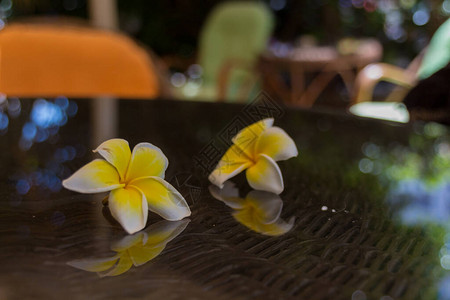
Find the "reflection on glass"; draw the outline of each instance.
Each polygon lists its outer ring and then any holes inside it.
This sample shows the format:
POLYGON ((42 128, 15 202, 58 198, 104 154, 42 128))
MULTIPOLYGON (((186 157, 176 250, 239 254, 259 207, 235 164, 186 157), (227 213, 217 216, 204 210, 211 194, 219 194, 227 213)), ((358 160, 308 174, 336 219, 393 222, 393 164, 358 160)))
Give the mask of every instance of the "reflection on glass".
POLYGON ((439 289, 438 292, 438 299, 443 300, 449 300, 450 298, 450 276, 446 276, 440 283, 439 289))
POLYGON ((116 276, 126 272, 133 266, 138 267, 148 262, 158 256, 165 248, 168 243, 184 231, 190 221, 188 218, 183 220, 174 222, 166 221, 162 221, 150 226, 145 230, 132 235, 126 236, 111 245, 111 250, 117 253, 113 256, 105 258, 81 259, 68 262, 67 264, 73 267, 90 272, 96 272, 100 277, 111 276, 116 276))
POLYGON ((241 224, 254 231, 265 235, 274 236, 282 235, 291 230, 294 224, 294 216, 287 222, 280 218, 283 202, 279 196, 273 193, 253 190, 244 198, 239 197, 239 191, 231 181, 226 181, 222 189, 212 185, 209 188, 211 195, 215 198, 223 202, 228 206, 233 209, 232 216, 241 224))
MULTIPOLYGON (((84 146, 79 144, 73 146, 69 145, 56 148, 53 153, 45 153, 47 157, 44 164, 38 165, 37 162, 38 158, 29 153, 30 160, 21 162, 24 166, 25 172, 19 172, 10 175, 9 179, 15 182, 16 191, 20 195, 25 195, 34 187, 49 192, 58 192, 61 188, 61 178, 66 178, 70 173, 70 169, 65 166, 64 163, 71 161, 77 157, 83 156, 86 150, 84 146)), ((59 138, 58 132, 61 126, 63 126, 67 123, 68 119, 75 116, 78 110, 77 104, 62 96, 54 98, 54 100, 36 99, 33 103, 28 120, 23 124, 19 141, 19 148, 24 151, 28 151, 35 143, 40 143, 47 142, 51 144, 56 144, 59 138)), ((5 133, 13 118, 17 118, 22 112, 22 106, 21 101, 17 98, 13 98, 3 99, 0 94, 0 134, 5 133)))
POLYGON ((0 94, 0 135, 2 135, 6 133, 8 129, 8 126, 10 122, 10 118, 15 118, 19 116, 21 111, 21 105, 20 101, 16 98, 7 99, 5 95, 4 94, 0 94))
MULTIPOLYGON (((76 113, 78 109, 76 103, 68 100, 66 97, 56 97, 54 102, 43 99, 38 99, 34 101, 32 109, 30 113, 30 121, 24 124, 22 131, 22 135, 19 144, 20 148, 25 151, 30 149, 33 143, 41 143, 54 136, 58 133, 60 127, 66 124, 68 117, 73 117, 76 113)), ((17 98, 17 104, 13 105, 20 114, 20 102, 17 98)), ((12 104, 9 104, 8 109, 11 116, 11 110, 12 104)), ((10 99, 9 102, 14 104, 15 102, 10 99)))
POLYGON ((31 148, 34 143, 40 143, 45 141, 58 133, 59 127, 64 126, 67 122, 68 117, 73 117, 76 113, 78 108, 75 102, 70 101, 65 97, 57 97, 53 102, 42 99, 35 100, 30 115, 30 121, 25 124, 22 129, 22 136, 19 143, 20 148, 25 151, 31 148))
POLYGON ((394 214, 404 226, 423 228, 430 238, 430 242, 435 244, 435 259, 439 259, 441 270, 435 272, 436 277, 444 276, 439 285, 438 299, 450 299, 450 289, 448 288, 450 264, 450 142, 449 129, 442 125, 434 123, 421 124, 417 123, 414 127, 414 131, 409 137, 409 141, 407 146, 395 143, 388 146, 378 145, 372 142, 365 143, 362 148, 365 158, 361 159, 359 166, 361 172, 375 174, 381 184, 387 188, 386 198, 391 207, 395 207, 394 214))
POLYGON ((8 128, 9 123, 9 119, 7 115, 4 113, 0 111, 0 131, 2 131, 8 128))

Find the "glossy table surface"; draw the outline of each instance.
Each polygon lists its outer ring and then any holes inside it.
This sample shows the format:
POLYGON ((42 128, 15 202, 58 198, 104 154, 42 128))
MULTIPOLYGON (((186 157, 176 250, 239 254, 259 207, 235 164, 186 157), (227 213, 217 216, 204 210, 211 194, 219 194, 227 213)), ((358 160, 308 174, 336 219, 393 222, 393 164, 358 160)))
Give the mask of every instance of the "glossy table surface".
POLYGON ((118 129, 115 136, 127 139, 131 146, 146 141, 159 146, 170 160, 165 178, 182 193, 191 207, 192 215, 187 219, 177 222, 166 221, 151 213, 146 227, 142 232, 129 237, 101 203, 105 194, 80 194, 63 189, 60 181, 97 156, 89 150, 95 148, 92 99, 12 99, 0 103, 0 299, 300 299, 450 299, 450 239, 448 223, 450 212, 450 137, 448 128, 434 123, 399 125, 327 112, 305 111, 277 106, 222 104, 160 100, 150 101, 118 100, 118 129), (238 208, 212 197, 207 175, 227 148, 232 136, 244 126, 267 116, 275 117, 275 125, 283 128, 294 140, 299 150, 299 156, 279 163, 285 183, 284 193, 269 202, 254 195, 241 174, 232 179, 242 198, 238 208), (163 240, 150 249, 141 246, 162 236, 163 240), (98 266, 111 261, 109 271, 98 266))

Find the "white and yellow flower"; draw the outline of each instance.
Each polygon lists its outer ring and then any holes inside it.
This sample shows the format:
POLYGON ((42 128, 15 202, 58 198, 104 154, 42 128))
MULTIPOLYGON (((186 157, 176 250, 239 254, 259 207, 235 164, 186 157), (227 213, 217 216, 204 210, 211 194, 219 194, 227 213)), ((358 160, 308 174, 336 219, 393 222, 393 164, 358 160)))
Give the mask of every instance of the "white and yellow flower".
POLYGON ((82 193, 96 193, 110 191, 108 202, 112 216, 117 220, 128 233, 134 233, 144 228, 147 222, 148 210, 155 212, 165 219, 171 221, 180 220, 190 215, 191 212, 184 198, 174 187, 164 180, 164 175, 168 165, 168 160, 159 148, 149 143, 138 143, 131 152, 127 141, 122 139, 112 139, 104 142, 94 151, 99 153, 105 159, 96 159, 84 166, 63 182, 65 188, 82 193))
POLYGON ((247 180, 250 186, 255 189, 279 194, 283 191, 284 185, 282 175, 276 161, 286 160, 299 154, 294 141, 287 134, 284 130, 278 127, 272 127, 274 119, 268 118, 255 123, 241 130, 232 140, 233 144, 227 151, 221 159, 213 172, 209 175, 209 180, 216 185, 222 188, 225 181, 245 170, 247 180))
POLYGON ((264 235, 273 236, 277 236, 285 234, 293 228, 295 218, 291 217, 288 222, 280 218, 283 206, 283 202, 277 194, 267 192, 254 190, 248 193, 245 198, 240 198, 238 190, 232 182, 226 181, 222 190, 215 186, 210 186, 209 190, 213 197, 223 202, 228 206, 233 209, 232 215, 236 221, 256 232, 264 235))
POLYGON ((82 259, 70 261, 67 264, 73 267, 90 272, 96 272, 100 277, 111 276, 116 276, 127 272, 133 265, 136 267, 143 265, 156 257, 164 250, 167 244, 181 233, 186 227, 190 221, 189 219, 174 222, 162 221, 152 225, 146 230, 125 237, 111 246, 111 248, 116 254, 110 257, 104 258, 82 259))

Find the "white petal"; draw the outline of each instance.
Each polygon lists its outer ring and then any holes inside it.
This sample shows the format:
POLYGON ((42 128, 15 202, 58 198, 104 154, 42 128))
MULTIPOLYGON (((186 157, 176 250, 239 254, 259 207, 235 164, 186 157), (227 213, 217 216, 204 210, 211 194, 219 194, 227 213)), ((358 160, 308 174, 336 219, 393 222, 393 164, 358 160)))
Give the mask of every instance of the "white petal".
POLYGON ((252 162, 248 156, 236 145, 232 145, 226 152, 221 159, 216 167, 213 171, 208 178, 210 182, 223 189, 223 183, 230 178, 242 172, 246 168, 252 164, 252 162))
POLYGON ((252 163, 248 161, 242 163, 228 164, 219 163, 219 164, 208 177, 209 181, 215 185, 221 188, 223 188, 224 182, 240 173, 249 167, 252 163))
POLYGON ((108 162, 102 159, 97 159, 82 167, 67 179, 62 182, 63 186, 68 189, 82 193, 95 193, 109 191, 123 186, 124 185, 119 183, 119 175, 115 168, 108 162))
POLYGON ((111 139, 104 142, 95 149, 94 152, 98 152, 102 156, 111 164, 116 168, 122 180, 125 180, 125 174, 129 164, 131 156, 131 152, 127 141, 123 139, 111 139))
POLYGON ((257 190, 271 192, 276 194, 280 194, 284 190, 284 185, 281 172, 278 166, 275 161, 271 158, 263 154, 260 154, 257 161, 255 165, 251 166, 246 172, 247 181, 251 187, 257 190))
POLYGON ((127 171, 126 178, 127 182, 141 177, 156 176, 163 178, 168 165, 168 161, 166 157, 161 150, 157 147, 149 143, 138 143, 134 148, 131 156, 131 160, 127 171))
POLYGON ((265 130, 269 128, 273 125, 274 119, 272 118, 268 118, 254 123, 248 126, 243 129, 234 137, 233 136, 232 142, 237 146, 250 157, 254 157, 255 153, 254 152, 256 143, 259 137, 265 130))
POLYGON ((265 130, 261 135, 258 140, 256 144, 256 148, 255 152, 258 154, 264 154, 270 157, 275 161, 286 160, 290 158, 298 155, 298 151, 296 146, 294 142, 290 136, 282 129, 278 127, 272 127, 265 130))
POLYGON ((108 203, 112 215, 122 226, 127 232, 131 234, 144 228, 146 224, 148 212, 147 202, 144 195, 136 189, 127 187, 114 190, 110 193, 108 203))
POLYGON ((129 185, 138 189, 145 195, 148 205, 148 209, 156 213, 167 220, 174 221, 183 219, 191 214, 188 204, 181 194, 170 184, 161 178, 152 176, 153 177, 141 178, 130 182, 129 185))

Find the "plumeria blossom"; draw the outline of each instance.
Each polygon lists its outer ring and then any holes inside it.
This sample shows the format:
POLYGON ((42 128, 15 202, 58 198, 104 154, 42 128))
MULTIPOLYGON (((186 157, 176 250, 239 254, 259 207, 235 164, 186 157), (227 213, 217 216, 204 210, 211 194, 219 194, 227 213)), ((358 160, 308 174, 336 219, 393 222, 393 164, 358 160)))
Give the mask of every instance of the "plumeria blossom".
POLYGON ((167 244, 181 233, 186 227, 190 221, 189 219, 174 222, 162 221, 152 225, 144 231, 139 232, 133 235, 126 236, 111 246, 111 250, 117 253, 113 256, 105 258, 84 259, 74 260, 66 263, 72 267, 91 272, 96 272, 100 277, 111 276, 116 276, 127 272, 133 265, 136 267, 143 265, 156 257, 164 250, 167 244))
POLYGON ((285 234, 293 228, 295 218, 291 217, 287 223, 280 218, 283 202, 277 194, 267 192, 254 190, 248 193, 245 198, 240 198, 238 190, 232 182, 226 181, 222 189, 212 185, 209 188, 211 195, 233 209, 232 216, 240 223, 250 229, 261 234, 272 236, 277 236, 285 234))
POLYGON ((104 142, 94 151, 99 153, 104 159, 96 159, 80 169, 62 183, 65 188, 82 193, 96 193, 110 191, 108 203, 112 215, 122 226, 130 234, 138 231, 144 228, 147 222, 148 210, 155 212, 165 219, 171 221, 180 220, 192 214, 184 198, 174 187, 163 179, 168 165, 168 160, 159 148, 149 143, 138 143, 131 152, 127 141, 122 139, 112 139, 104 142))
POLYGON ((250 186, 255 189, 279 194, 283 191, 284 185, 282 175, 276 161, 285 160, 298 155, 298 151, 294 142, 287 134, 284 130, 278 127, 272 127, 274 119, 268 118, 255 123, 241 130, 232 140, 233 144, 227 151, 209 177, 210 182, 222 188, 225 181, 245 170, 247 180, 250 186))

